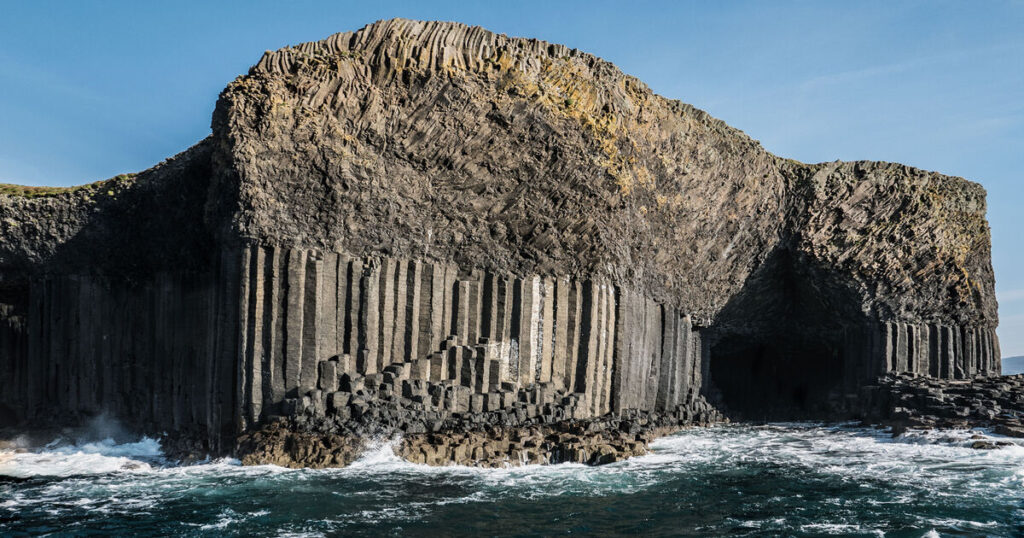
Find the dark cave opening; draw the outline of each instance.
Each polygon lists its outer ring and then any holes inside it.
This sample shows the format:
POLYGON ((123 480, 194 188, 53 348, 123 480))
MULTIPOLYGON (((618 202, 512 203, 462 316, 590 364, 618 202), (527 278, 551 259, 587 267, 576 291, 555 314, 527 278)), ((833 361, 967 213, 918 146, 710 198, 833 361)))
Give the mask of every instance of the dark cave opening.
POLYGON ((858 370, 859 353, 850 354, 851 335, 861 334, 868 321, 861 309, 861 298, 848 283, 841 281, 834 272, 809 262, 789 249, 780 248, 770 254, 761 266, 748 278, 740 292, 725 306, 709 329, 711 394, 718 405, 732 420, 767 421, 840 418, 843 392, 855 385, 850 373, 858 370))
POLYGON ((840 347, 824 340, 811 338, 794 338, 790 335, 780 335, 776 338, 762 339, 748 335, 722 335, 711 349, 711 377, 727 412, 734 419, 759 421, 827 418, 833 413, 829 403, 843 384, 844 360, 840 347))

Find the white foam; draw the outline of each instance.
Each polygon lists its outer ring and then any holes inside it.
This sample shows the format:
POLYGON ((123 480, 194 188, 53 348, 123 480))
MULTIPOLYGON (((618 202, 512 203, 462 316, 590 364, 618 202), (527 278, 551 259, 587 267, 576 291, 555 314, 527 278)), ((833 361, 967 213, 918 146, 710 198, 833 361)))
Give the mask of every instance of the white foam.
POLYGON ((811 533, 817 535, 842 535, 871 533, 880 536, 884 536, 884 532, 877 530, 866 530, 861 525, 840 523, 813 523, 799 526, 801 531, 811 533))
POLYGON ((16 455, 0 464, 0 475, 22 478, 27 478, 37 476, 53 476, 62 477, 92 474, 104 474, 119 471, 145 471, 151 469, 150 464, 123 457, 110 457, 94 454, 85 454, 28 453, 16 455))
POLYGON ((26 452, 7 452, 0 459, 0 475, 22 478, 41 476, 65 477, 70 476, 104 474, 116 472, 146 472, 152 470, 152 463, 162 458, 159 442, 151 438, 145 437, 138 441, 126 443, 117 443, 112 439, 76 444, 62 444, 58 441, 47 445, 43 450, 26 452))
POLYGON ((137 442, 117 443, 111 438, 107 438, 100 441, 79 444, 59 446, 51 449, 54 453, 73 454, 96 454, 111 457, 163 457, 159 441, 148 437, 144 437, 137 442))
POLYGON ((238 517, 237 513, 229 508, 228 508, 221 511, 216 522, 208 524, 201 525, 199 530, 225 530, 230 525, 244 521, 244 518, 238 517))
POLYGON ((408 465, 413 465, 398 457, 395 453, 395 448, 402 439, 399 437, 389 439, 372 441, 364 452, 348 467, 354 470, 361 470, 366 469, 379 470, 383 467, 393 468, 396 467, 404 467, 408 465))

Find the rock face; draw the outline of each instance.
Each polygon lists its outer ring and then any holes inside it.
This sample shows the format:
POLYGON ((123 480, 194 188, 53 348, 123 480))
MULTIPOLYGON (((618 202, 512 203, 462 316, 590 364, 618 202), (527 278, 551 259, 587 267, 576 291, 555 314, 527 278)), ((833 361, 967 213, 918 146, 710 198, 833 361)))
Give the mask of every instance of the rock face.
MULTIPOLYGON (((152 169, 65 193, 0 197, 0 415, 12 425, 110 412, 141 431, 170 431, 211 452, 228 452, 237 438, 283 444, 282 423, 295 435, 368 434, 367 423, 408 434, 486 432, 488 426, 571 428, 571 423, 642 412, 677 425, 717 420, 717 408, 739 418, 833 417, 855 412, 859 389, 888 372, 963 379, 1000 372, 994 286, 983 188, 969 181, 889 163, 865 162, 806 165, 769 154, 755 141, 691 106, 662 98, 604 60, 558 45, 497 35, 473 26, 395 19, 266 55, 220 94, 208 140, 152 169)), ((334 461, 318 448, 308 462, 334 461)), ((338 438, 322 446, 350 446, 338 438)))

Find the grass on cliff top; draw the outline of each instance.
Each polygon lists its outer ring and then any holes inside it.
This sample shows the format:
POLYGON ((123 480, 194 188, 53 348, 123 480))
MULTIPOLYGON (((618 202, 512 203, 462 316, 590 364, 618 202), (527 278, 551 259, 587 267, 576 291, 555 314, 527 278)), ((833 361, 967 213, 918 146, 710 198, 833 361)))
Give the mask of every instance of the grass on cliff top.
POLYGON ((121 174, 112 178, 82 185, 67 187, 30 186, 0 183, 0 195, 15 196, 29 198, 36 198, 53 196, 85 189, 97 189, 110 183, 129 179, 137 175, 133 173, 131 174, 121 174))

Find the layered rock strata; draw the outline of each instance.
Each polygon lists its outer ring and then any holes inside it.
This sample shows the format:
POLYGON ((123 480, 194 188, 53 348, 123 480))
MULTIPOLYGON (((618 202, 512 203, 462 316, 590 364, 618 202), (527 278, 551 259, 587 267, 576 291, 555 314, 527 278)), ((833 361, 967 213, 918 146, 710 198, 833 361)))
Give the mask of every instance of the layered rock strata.
MULTIPOLYGON (((144 432, 168 432, 185 453, 245 451, 257 460, 319 465, 349 461, 354 438, 406 432, 410 458, 435 461, 451 456, 467 434, 492 450, 480 462, 516 461, 493 454, 540 435, 538 455, 595 453, 545 439, 642 414, 650 431, 731 418, 837 418, 859 414, 861 390, 885 373, 904 372, 948 380, 999 374, 996 307, 983 188, 968 181, 891 163, 866 162, 807 165, 773 156, 747 136, 691 106, 662 98, 605 61, 559 45, 493 34, 481 28, 395 19, 268 54, 220 94, 209 138, 153 169, 65 192, 0 193, 0 416, 8 426, 73 420, 107 411, 144 432)), ((642 431, 601 435, 617 453, 634 453, 642 431)))

